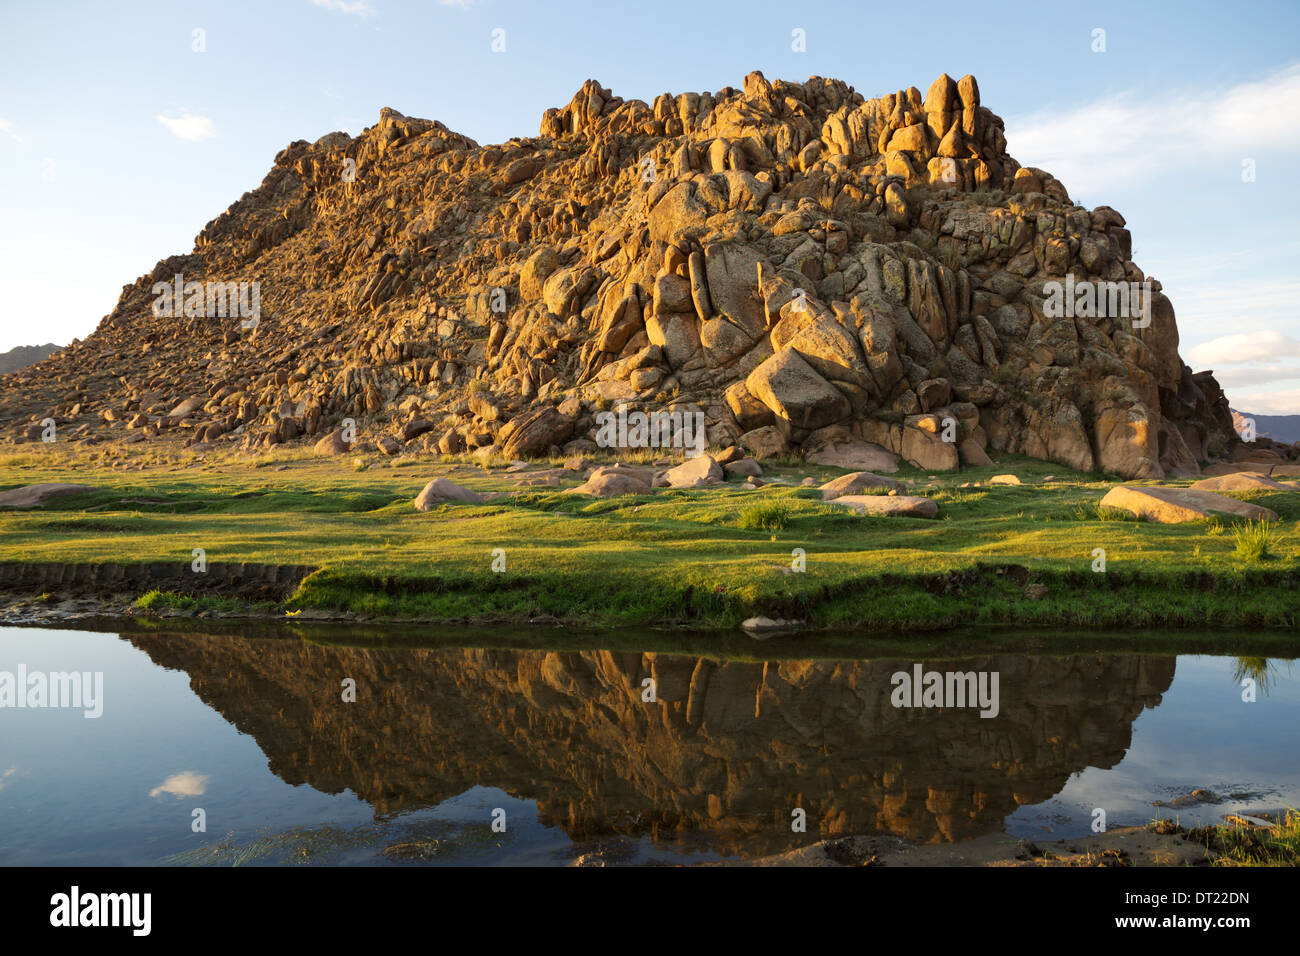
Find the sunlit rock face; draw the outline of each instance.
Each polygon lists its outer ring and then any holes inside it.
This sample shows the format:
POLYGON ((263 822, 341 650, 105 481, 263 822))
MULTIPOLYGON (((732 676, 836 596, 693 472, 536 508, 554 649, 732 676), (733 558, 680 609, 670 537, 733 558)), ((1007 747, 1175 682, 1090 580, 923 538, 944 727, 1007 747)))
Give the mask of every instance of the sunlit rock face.
POLYGON ((612 400, 649 408, 674 403, 704 415, 710 440, 770 456, 869 441, 928 470, 984 463, 991 448, 1138 479, 1198 473, 1200 463, 1239 448, 1226 399, 1212 376, 1182 363, 1173 304, 1132 259, 1132 238, 1117 210, 1076 206, 1059 180, 1008 156, 1002 120, 985 106, 972 76, 866 97, 839 80, 773 81, 752 72, 739 88, 627 100, 589 80, 565 107, 545 111, 538 135, 486 147, 437 123, 388 109, 356 138, 339 132, 285 146, 262 183, 203 228, 191 253, 166 258, 129 285, 92 336, 0 382, 0 439, 40 441, 42 420, 54 417, 63 439, 175 440, 206 447, 310 443, 322 454, 342 453, 341 422, 355 422, 357 441, 409 452, 459 453, 493 447, 514 458, 588 449, 596 437, 595 411, 612 400))
POLYGON ((984 719, 976 709, 896 708, 891 702, 892 674, 911 670, 913 661, 815 661, 723 662, 661 654, 487 650, 381 650, 311 646, 292 640, 161 634, 128 637, 159 665, 184 670, 201 699, 258 742, 279 778, 330 793, 352 790, 372 805, 377 815, 433 805, 481 784, 538 802, 542 819, 580 841, 617 833, 683 840, 702 833, 720 850, 750 856, 773 852, 820 835, 888 833, 920 842, 955 841, 998 830, 1016 806, 1050 799, 1077 770, 1112 767, 1126 754, 1135 717, 1158 703, 1174 677, 1175 658, 1137 655, 1034 657, 1013 655, 924 663, 927 670, 993 672, 999 675, 998 715, 984 719), (791 834, 791 810, 806 809, 809 835, 791 834), (356 703, 341 702, 341 685, 348 676, 358 682, 356 703), (643 701, 645 678, 655 680, 656 702, 643 701))

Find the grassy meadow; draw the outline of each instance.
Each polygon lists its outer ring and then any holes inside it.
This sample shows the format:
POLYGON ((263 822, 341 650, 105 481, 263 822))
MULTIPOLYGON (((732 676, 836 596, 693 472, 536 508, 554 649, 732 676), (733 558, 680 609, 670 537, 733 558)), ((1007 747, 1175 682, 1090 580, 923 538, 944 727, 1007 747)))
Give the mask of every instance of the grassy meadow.
MULTIPOLYGON (((1124 627, 1194 626, 1295 628, 1299 623, 1300 491, 1233 494, 1276 511, 1281 520, 1266 528, 1221 518, 1178 525, 1151 524, 1097 507, 1112 482, 1040 461, 1004 457, 993 467, 930 475, 905 466, 896 476, 940 505, 937 519, 863 516, 825 502, 805 478, 821 483, 845 472, 794 460, 765 466, 764 487, 748 491, 735 482, 700 490, 658 490, 652 495, 600 499, 564 493, 579 477, 558 487, 521 487, 521 479, 558 461, 513 473, 466 459, 317 458, 289 449, 255 458, 184 459, 181 453, 101 446, 93 451, 59 448, 0 456, 0 490, 45 481, 79 482, 98 489, 25 511, 0 509, 0 561, 75 563, 190 562, 193 549, 204 548, 209 563, 303 564, 318 568, 274 615, 348 611, 362 618, 484 622, 549 618, 598 626, 675 625, 728 629, 757 614, 828 628, 904 631, 978 625, 1124 627), (494 498, 482 504, 449 504, 422 514, 411 503, 426 481, 441 476, 494 498), (1019 487, 986 483, 999 473, 1017 474, 1019 487), (1105 572, 1095 571, 1095 548, 1105 551, 1105 572), (796 549, 802 549, 805 571, 796 571, 796 549)), ((157 610, 194 605, 186 596, 151 594, 140 605, 157 610)))

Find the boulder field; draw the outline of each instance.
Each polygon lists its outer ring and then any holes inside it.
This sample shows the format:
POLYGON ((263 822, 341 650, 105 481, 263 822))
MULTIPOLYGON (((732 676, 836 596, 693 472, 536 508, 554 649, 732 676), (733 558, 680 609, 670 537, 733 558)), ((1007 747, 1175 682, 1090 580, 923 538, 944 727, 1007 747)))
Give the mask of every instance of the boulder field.
POLYGON ((1111 207, 1082 208, 1048 171, 1022 166, 1007 153, 1003 121, 985 105, 972 75, 868 98, 840 80, 772 81, 755 71, 737 88, 627 100, 589 79, 566 106, 545 110, 538 134, 484 147, 440 124, 387 109, 356 138, 340 131, 284 147, 264 181, 203 228, 191 252, 166 258, 129 285, 92 335, 0 381, 0 437, 39 442, 52 418, 60 441, 174 441, 199 450, 307 444, 324 456, 359 450, 531 458, 596 451, 597 414, 618 405, 688 414, 705 425, 709 447, 736 446, 754 459, 802 455, 815 463, 880 472, 901 458, 927 471, 988 464, 990 450, 1021 454, 1137 480, 1196 475, 1207 462, 1289 468, 1298 450, 1263 439, 1248 446, 1238 441, 1226 399, 1210 373, 1182 363, 1173 304, 1135 262, 1125 218, 1111 207), (1149 305, 1139 319, 1073 299, 1060 309, 1060 288, 1143 289, 1149 305))

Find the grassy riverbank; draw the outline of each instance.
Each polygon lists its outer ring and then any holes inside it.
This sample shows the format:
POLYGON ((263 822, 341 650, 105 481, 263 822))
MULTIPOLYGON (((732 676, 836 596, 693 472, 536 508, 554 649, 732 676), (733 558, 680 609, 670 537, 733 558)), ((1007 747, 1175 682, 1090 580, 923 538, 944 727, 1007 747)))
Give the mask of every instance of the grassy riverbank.
MULTIPOLYGON (((0 561, 79 563, 188 563, 197 547, 211 564, 308 565, 317 569, 275 614, 347 611, 365 617, 455 621, 522 621, 544 617, 601 626, 673 624, 729 628, 755 614, 860 630, 917 630, 969 625, 1096 627, 1241 626, 1296 628, 1299 623, 1300 492, 1235 493, 1280 514, 1261 555, 1250 547, 1229 518, 1166 526, 1121 518, 1096 506, 1112 483, 1039 461, 1006 458, 993 467, 932 476, 908 468, 896 475, 939 504, 938 519, 860 516, 822 502, 816 488, 798 486, 807 476, 819 483, 844 472, 795 462, 765 469, 765 487, 746 491, 737 484, 603 500, 563 493, 580 479, 555 487, 520 487, 530 476, 462 461, 386 460, 322 460, 291 453, 251 460, 188 461, 118 449, 89 460, 65 449, 0 457, 0 489, 53 480, 94 485, 96 492, 51 500, 43 509, 0 512, 0 561), (410 504, 422 485, 439 475, 494 498, 480 505, 454 504, 420 514, 410 504), (990 475, 1011 472, 1023 479, 1020 486, 988 485, 990 475), (1106 572, 1094 571, 1095 549, 1105 550, 1106 572), (804 550, 806 571, 795 571, 795 548, 804 550)), ((156 609, 229 609, 222 597, 184 598, 155 593, 144 602, 156 609)))

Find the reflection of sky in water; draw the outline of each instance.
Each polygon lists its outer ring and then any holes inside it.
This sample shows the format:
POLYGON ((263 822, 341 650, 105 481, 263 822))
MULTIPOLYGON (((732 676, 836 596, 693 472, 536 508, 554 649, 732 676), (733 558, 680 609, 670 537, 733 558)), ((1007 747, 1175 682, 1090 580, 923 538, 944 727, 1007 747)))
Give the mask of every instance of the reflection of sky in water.
MULTIPOLYGON (((565 863, 577 852, 562 829, 540 825, 535 802, 513 798, 487 781, 433 807, 377 821, 371 807, 349 791, 330 796, 305 785, 291 786, 273 774, 257 741, 235 728, 190 690, 188 674, 155 666, 144 652, 112 634, 0 628, 0 670, 104 671, 104 715, 87 721, 78 710, 0 709, 0 865, 82 865, 145 864, 220 841, 232 832, 238 844, 300 828, 332 827, 331 834, 368 833, 361 846, 338 840, 320 859, 330 862, 385 863, 379 853, 387 844, 439 840, 446 863, 565 863), (509 833, 494 837, 487 826, 497 806, 508 812, 509 833), (206 833, 191 832, 191 812, 198 806, 206 811, 206 833)), ((1006 822, 1014 835, 1050 839, 1086 834, 1093 806, 1106 808, 1110 827, 1140 824, 1159 816, 1177 816, 1186 823, 1212 819, 1238 807, 1273 808, 1300 804, 1300 668, 1293 674, 1283 662, 1269 694, 1245 705, 1232 678, 1233 658, 1181 657, 1173 685, 1158 708, 1143 711, 1134 724, 1132 746, 1114 769, 1076 772, 1053 799, 1015 811, 1006 822), (1260 795, 1244 801, 1175 810, 1150 806, 1196 787, 1227 793, 1247 790, 1260 795)), ((620 862, 685 859, 687 847, 655 845, 646 837, 621 842, 620 862)))
MULTIPOLYGON (((78 709, 0 709, 0 865, 100 865, 151 864, 178 853, 216 843, 232 832, 240 845, 293 829, 328 827, 343 837, 358 829, 373 837, 364 848, 348 847, 346 839, 333 840, 331 862, 385 863, 378 852, 391 843, 451 836, 462 851, 442 850, 449 863, 500 865, 567 863, 576 852, 564 831, 539 824, 536 804, 492 787, 475 787, 434 807, 376 823, 372 808, 349 791, 333 796, 304 785, 290 786, 269 771, 266 757, 251 736, 239 732, 191 691, 187 673, 160 668, 142 651, 111 634, 29 629, 0 628, 0 670, 15 671, 21 662, 31 671, 103 671, 105 709, 100 719, 86 720, 78 709), (489 836, 493 809, 507 811, 507 833, 489 836), (206 812, 206 833, 191 832, 192 812, 198 806, 206 812)), ((627 862, 677 859, 644 839, 627 843, 627 862)))
POLYGON ((1140 825, 1162 817, 1192 825, 1218 821, 1224 813, 1237 810, 1300 808, 1300 667, 1288 661, 1269 661, 1273 679, 1267 695, 1258 689, 1254 703, 1242 702, 1242 687, 1234 679, 1234 657, 1179 656, 1173 684, 1157 708, 1144 710, 1133 725, 1132 743, 1124 759, 1109 771, 1090 767, 1072 776, 1061 792, 1048 802, 1021 808, 1007 819, 1007 830, 1019 837, 1068 837, 1090 833, 1093 808, 1104 808, 1108 828, 1140 825), (1154 807, 1194 788, 1209 789, 1221 797, 1247 792, 1252 796, 1216 804, 1179 807, 1154 807))

